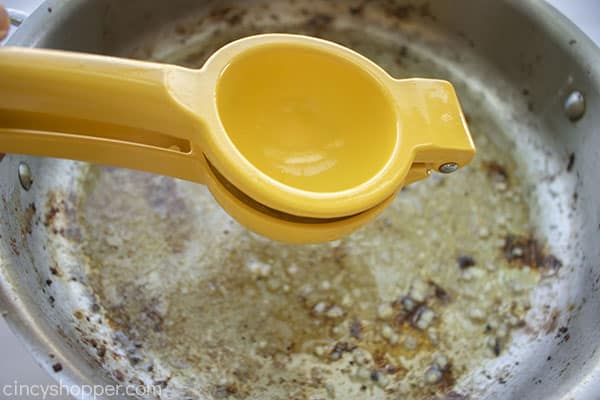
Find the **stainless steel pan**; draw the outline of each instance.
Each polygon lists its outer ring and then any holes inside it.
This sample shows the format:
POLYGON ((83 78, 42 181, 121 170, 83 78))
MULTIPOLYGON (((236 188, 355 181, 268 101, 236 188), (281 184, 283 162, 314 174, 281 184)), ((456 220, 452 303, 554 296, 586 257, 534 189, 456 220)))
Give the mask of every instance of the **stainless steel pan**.
POLYGON ((342 241, 316 246, 291 246, 269 241, 245 231, 219 209, 201 187, 169 178, 63 160, 6 155, 0 163, 0 307, 12 327, 24 338, 41 364, 66 384, 111 384, 159 388, 163 399, 468 399, 600 399, 599 323, 600 247, 597 243, 600 228, 599 151, 600 52, 585 36, 545 3, 538 1, 377 1, 263 0, 239 1, 59 0, 49 2, 25 21, 8 44, 74 50, 158 60, 198 67, 212 51, 229 41, 255 32, 296 32, 319 36, 343 43, 372 58, 396 76, 429 76, 450 79, 457 86, 480 152, 474 165, 457 175, 435 178, 403 190, 391 208, 371 225, 342 241))

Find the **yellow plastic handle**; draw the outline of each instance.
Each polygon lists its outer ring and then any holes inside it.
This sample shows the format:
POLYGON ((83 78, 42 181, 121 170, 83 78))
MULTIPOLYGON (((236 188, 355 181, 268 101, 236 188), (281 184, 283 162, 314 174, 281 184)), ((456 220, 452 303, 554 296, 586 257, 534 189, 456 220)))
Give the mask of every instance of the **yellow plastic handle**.
POLYGON ((393 87, 393 93, 397 101, 397 106, 399 110, 399 120, 402 131, 412 133, 406 137, 407 147, 412 149, 414 159, 405 181, 408 184, 427 177, 430 170, 439 170, 441 166, 447 163, 456 163, 458 168, 462 167, 469 163, 475 157, 475 148, 457 96, 451 83, 441 80, 416 78, 410 79, 395 80, 393 87))
POLYGON ((142 170, 204 183, 205 172, 198 156, 200 151, 192 135, 205 128, 201 120, 193 115, 172 96, 167 83, 175 75, 193 75, 193 71, 173 66, 103 56, 24 48, 1 48, 0 53, 0 152, 67 158, 142 170))

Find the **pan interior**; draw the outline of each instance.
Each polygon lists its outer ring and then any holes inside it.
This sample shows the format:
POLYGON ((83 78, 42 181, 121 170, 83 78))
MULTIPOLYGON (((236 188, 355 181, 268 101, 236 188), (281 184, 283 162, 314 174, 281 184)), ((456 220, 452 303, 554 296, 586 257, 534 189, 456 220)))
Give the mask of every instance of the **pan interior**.
MULTIPOLYGON (((161 387, 164 398, 300 399, 487 398, 499 387, 521 390, 516 372, 535 362, 544 342, 532 342, 532 336, 555 333, 564 299, 556 294, 569 253, 556 241, 550 246, 550 225, 568 226, 568 218, 561 210, 566 196, 545 200, 542 212, 537 188, 539 176, 549 167, 563 168, 564 159, 550 147, 542 147, 522 90, 504 83, 463 39, 441 37, 422 12, 414 8, 407 19, 400 19, 380 4, 348 7, 341 2, 315 2, 310 10, 297 3, 250 2, 257 6, 214 8, 175 23, 114 52, 118 54, 199 67, 214 50, 239 37, 262 32, 289 32, 318 36, 344 44, 374 60, 395 77, 428 77, 448 79, 455 83, 479 152, 472 165, 453 175, 433 177, 404 189, 390 207, 374 222, 345 239, 321 245, 292 246, 264 239, 242 228, 220 209, 202 185, 132 171, 70 162, 55 162, 53 174, 70 174, 77 182, 68 189, 49 190, 44 216, 53 268, 53 286, 73 316, 72 333, 112 380, 161 387), (544 171, 531 160, 545 159, 544 171)), ((570 185, 568 178, 559 175, 557 181, 570 185)))

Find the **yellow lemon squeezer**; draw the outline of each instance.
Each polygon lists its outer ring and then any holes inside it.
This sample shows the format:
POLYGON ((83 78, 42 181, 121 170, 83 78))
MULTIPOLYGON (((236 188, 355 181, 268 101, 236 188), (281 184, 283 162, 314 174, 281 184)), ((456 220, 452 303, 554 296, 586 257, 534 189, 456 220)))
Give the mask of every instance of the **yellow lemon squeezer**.
POLYGON ((427 177, 431 171, 452 172, 470 162, 476 152, 453 87, 446 81, 427 79, 396 80, 371 61, 345 47, 321 39, 289 34, 267 34, 243 38, 221 48, 198 70, 157 63, 59 51, 7 47, 0 49, 0 152, 66 158, 135 169, 206 184, 220 205, 235 219, 257 233, 281 241, 301 243, 328 241, 347 235, 376 216, 390 203, 402 186, 427 177))

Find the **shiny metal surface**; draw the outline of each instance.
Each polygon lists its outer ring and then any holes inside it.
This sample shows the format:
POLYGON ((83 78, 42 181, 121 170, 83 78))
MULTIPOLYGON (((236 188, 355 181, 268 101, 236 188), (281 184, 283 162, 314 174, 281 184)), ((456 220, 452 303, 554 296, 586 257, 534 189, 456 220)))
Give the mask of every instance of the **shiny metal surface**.
POLYGON ((585 111, 585 98, 583 94, 579 91, 575 91, 569 94, 565 102, 565 111, 567 116, 573 121, 579 120, 584 115, 585 111))
POLYGON ((448 163, 446 163, 440 166, 439 171, 442 173, 446 174, 455 172, 458 168, 458 166, 456 163, 452 162, 448 163))
POLYGON ((20 162, 18 166, 18 173, 19 181, 21 185, 24 190, 29 190, 33 182, 33 178, 31 175, 31 171, 29 165, 25 162, 20 162))
MULTIPOLYGON (((468 19, 439 3, 431 4, 427 22, 424 36, 411 49, 433 49, 445 67, 444 72, 467 84, 470 101, 487 103, 486 107, 497 110, 496 117, 504 152, 512 152, 526 183, 522 188, 532 199, 532 217, 552 250, 565 263, 556 282, 549 282, 552 310, 539 309, 539 315, 530 315, 532 332, 522 332, 524 342, 519 351, 507 355, 505 382, 483 382, 472 392, 474 398, 595 399, 599 383, 598 348, 598 271, 594 266, 600 255, 594 241, 600 221, 594 172, 599 164, 595 114, 588 113, 574 125, 561 111, 566 97, 573 89, 585 90, 589 109, 597 108, 599 93, 598 49, 567 22, 555 23, 559 18, 552 10, 533 2, 486 3, 455 2, 468 19), (494 15, 497 21, 510 21, 514 28, 509 32, 481 21, 480 15, 494 15), (449 50, 448 42, 461 48, 463 52, 449 50)), ((100 382, 109 378, 93 362, 89 350, 75 331, 64 331, 73 325, 71 310, 89 304, 90 298, 74 296, 72 289, 64 299, 53 293, 61 307, 52 307, 40 289, 44 284, 44 261, 48 258, 43 249, 45 227, 34 228, 30 238, 26 235, 26 211, 32 202, 43 206, 39 213, 44 217, 51 210, 35 199, 46 199, 48 192, 75 187, 79 167, 71 163, 9 156, 0 163, 0 191, 7 197, 6 210, 16 207, 20 211, 2 224, 3 236, 18 237, 25 234, 28 257, 18 257, 8 241, 1 249, 2 269, 2 299, 12 325, 23 334, 39 358, 51 371, 58 358, 63 366, 61 377, 77 382, 100 382), (30 192, 21 193, 14 179, 15 163, 26 158, 35 176, 43 173, 48 178, 37 181, 30 192)), ((17 43, 123 54, 130 52, 139 31, 133 29, 138 14, 118 17, 109 13, 112 26, 95 31, 91 28, 89 37, 69 37, 66 28, 49 24, 46 35, 38 34, 33 15, 31 26, 27 21, 14 39, 17 43), (123 48, 113 48, 114 43, 121 43, 123 48)), ((98 20, 99 3, 64 2, 53 12, 60 23, 76 16, 78 22, 90 27, 103 25, 98 20)), ((145 16, 155 22, 174 17, 158 4, 155 13, 145 16)), ((408 18, 401 26, 403 34, 419 30, 419 20, 408 18)), ((434 370, 426 379, 435 380, 434 370)), ((40 13, 37 22, 47 21, 40 13)))

